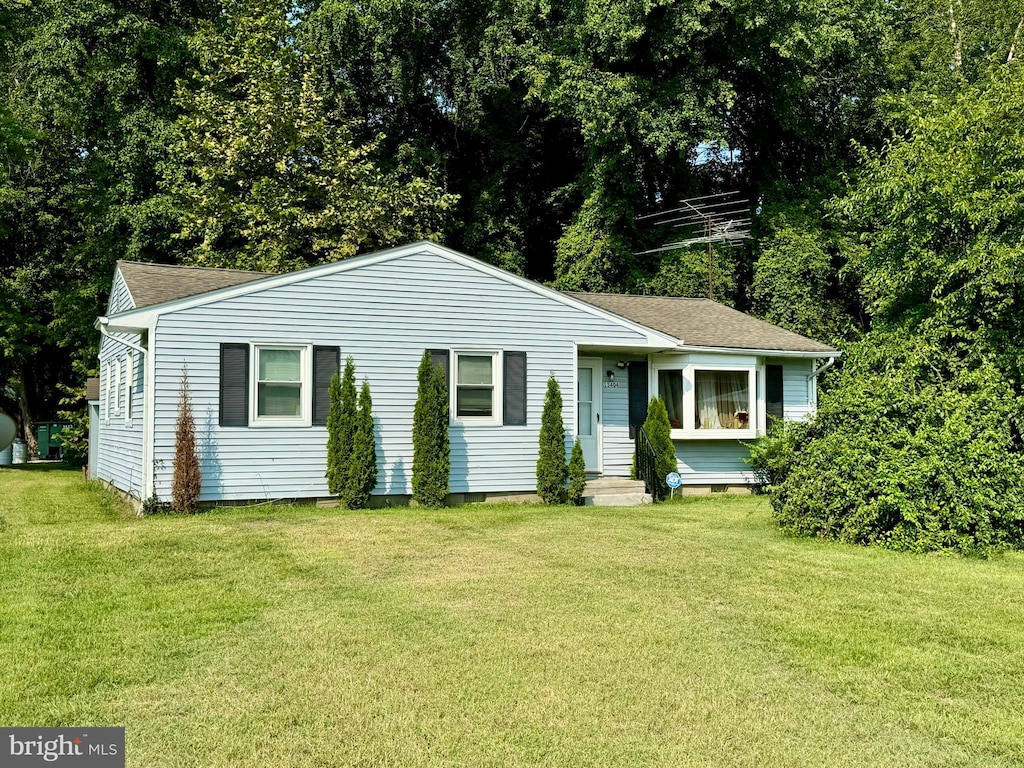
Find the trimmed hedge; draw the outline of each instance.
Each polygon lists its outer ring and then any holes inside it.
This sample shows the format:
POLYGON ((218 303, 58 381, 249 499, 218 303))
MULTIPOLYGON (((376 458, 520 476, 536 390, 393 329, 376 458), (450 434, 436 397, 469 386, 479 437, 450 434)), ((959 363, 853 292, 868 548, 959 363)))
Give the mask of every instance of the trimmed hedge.
POLYGON ((545 503, 552 504, 564 503, 566 499, 566 485, 568 478, 568 470, 566 462, 565 433, 562 417, 562 398, 557 380, 553 376, 548 379, 541 421, 537 467, 537 492, 545 503))

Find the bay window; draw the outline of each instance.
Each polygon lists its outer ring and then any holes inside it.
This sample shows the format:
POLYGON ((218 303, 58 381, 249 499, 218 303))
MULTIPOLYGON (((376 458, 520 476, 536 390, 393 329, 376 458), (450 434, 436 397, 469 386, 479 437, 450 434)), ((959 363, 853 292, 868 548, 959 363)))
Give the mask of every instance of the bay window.
POLYGON ((673 439, 755 438, 759 423, 757 408, 759 400, 758 390, 757 365, 717 366, 713 364, 697 364, 680 361, 679 366, 663 367, 655 364, 657 393, 665 403, 673 439))
POLYGON ((745 371, 696 370, 694 377, 695 400, 694 429, 700 430, 723 429, 749 429, 751 425, 751 395, 749 374, 745 371))

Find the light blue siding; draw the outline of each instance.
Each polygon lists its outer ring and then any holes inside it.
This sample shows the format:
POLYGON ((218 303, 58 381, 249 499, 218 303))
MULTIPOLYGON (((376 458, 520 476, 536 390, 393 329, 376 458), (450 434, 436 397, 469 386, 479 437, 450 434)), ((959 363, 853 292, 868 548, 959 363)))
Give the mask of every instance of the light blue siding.
POLYGON ((785 420, 803 420, 813 413, 814 409, 810 399, 813 383, 809 382, 808 377, 813 370, 813 360, 778 360, 783 366, 783 412, 785 420))
MULTIPOLYGON (((642 335, 619 324, 438 255, 424 252, 260 291, 160 316, 152 342, 155 383, 154 463, 157 493, 164 499, 169 496, 178 386, 183 365, 187 362, 203 469, 203 501, 327 496, 324 478, 326 431, 324 427, 222 428, 218 426, 219 344, 223 342, 282 342, 340 346, 342 357, 353 356, 359 377, 370 380, 377 426, 378 482, 375 494, 408 494, 411 489, 411 432, 417 368, 425 348, 526 351, 528 358, 527 390, 528 424, 521 427, 450 427, 452 492, 532 491, 535 487, 535 468, 540 414, 548 375, 554 374, 567 395, 575 379, 576 343, 642 344, 642 335)), ((575 399, 565 397, 564 423, 575 424, 575 399)))
MULTIPOLYGON (((743 442, 731 440, 696 441, 692 440, 680 440, 675 442, 680 474, 684 485, 736 485, 753 483, 754 479, 750 465, 743 460, 750 457, 749 450, 743 442)), ((783 365, 783 413, 786 420, 804 420, 815 411, 809 397, 811 391, 807 378, 813 369, 813 361, 807 359, 775 358, 764 362, 783 365)))
POLYGON ((730 440, 709 440, 705 441, 687 440, 675 442, 679 473, 684 485, 738 485, 752 483, 754 479, 749 465, 743 459, 749 457, 749 450, 742 442, 730 440))
POLYGON ((602 362, 602 372, 610 370, 615 372, 614 387, 606 387, 602 382, 602 435, 603 475, 613 477, 628 477, 631 470, 633 450, 633 442, 629 437, 628 404, 628 374, 626 370, 617 368, 617 361, 622 360, 629 360, 634 358, 618 356, 613 358, 604 358, 602 362))
POLYGON ((134 304, 127 286, 119 270, 115 273, 110 295, 108 300, 107 311, 107 316, 134 308, 134 304))
MULTIPOLYGON (((145 480, 142 466, 144 357, 139 353, 131 350, 114 339, 121 339, 139 345, 139 337, 135 334, 116 333, 102 339, 100 347, 100 418, 98 422, 98 434, 91 437, 97 441, 96 476, 141 499, 145 480), (134 376, 129 380, 129 354, 134 358, 134 376), (131 391, 131 421, 127 419, 127 398, 131 391), (118 378, 116 390, 118 402, 113 402, 113 378, 118 378)), ((134 306, 121 275, 116 272, 108 305, 108 315, 126 311, 134 306)))

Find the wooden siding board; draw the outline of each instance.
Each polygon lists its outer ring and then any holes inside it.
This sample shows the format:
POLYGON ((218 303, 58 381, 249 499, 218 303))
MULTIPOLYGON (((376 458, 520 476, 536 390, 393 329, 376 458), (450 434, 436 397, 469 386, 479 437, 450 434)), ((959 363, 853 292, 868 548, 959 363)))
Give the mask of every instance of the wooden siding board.
MULTIPOLYGON (((358 378, 370 380, 377 424, 378 493, 409 493, 411 489, 411 430, 417 368, 424 349, 441 347, 525 351, 527 355, 527 426, 451 427, 451 492, 528 491, 535 489, 536 450, 542 404, 548 376, 553 373, 567 392, 574 382, 576 361, 574 343, 612 342, 626 346, 645 340, 635 331, 457 263, 440 263, 433 254, 416 255, 230 299, 160 316, 154 336, 155 395, 154 454, 157 494, 166 499, 170 489, 177 387, 182 365, 188 363, 204 478, 203 501, 325 496, 326 430, 322 427, 270 428, 217 427, 219 346, 220 342, 275 341, 341 346, 341 355, 354 357, 358 378)), ((575 422, 575 399, 565 398, 565 424, 575 422)))

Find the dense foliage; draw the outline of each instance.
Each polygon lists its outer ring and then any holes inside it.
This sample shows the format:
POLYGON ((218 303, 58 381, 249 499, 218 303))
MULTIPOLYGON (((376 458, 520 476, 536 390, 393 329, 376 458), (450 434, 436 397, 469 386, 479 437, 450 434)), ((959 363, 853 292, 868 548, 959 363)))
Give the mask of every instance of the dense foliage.
POLYGON ((248 0, 227 5, 225 19, 202 23, 189 44, 199 66, 189 79, 180 81, 175 103, 181 111, 173 131, 174 167, 167 184, 181 212, 179 237, 190 245, 189 260, 193 264, 281 272, 345 258, 362 251, 438 235, 452 198, 427 180, 379 170, 372 158, 375 143, 356 144, 350 126, 351 120, 329 105, 319 91, 306 56, 289 42, 294 31, 284 5, 274 0, 248 0))
POLYGON ((666 480, 667 475, 678 470, 678 463, 675 452, 675 446, 671 438, 671 427, 664 401, 659 397, 654 397, 649 401, 647 413, 643 428, 655 453, 655 476, 651 491, 654 501, 662 500, 670 493, 666 480))
POLYGON ((568 467, 568 503, 578 506, 583 504, 586 482, 586 469, 585 460, 581 444, 577 438, 574 443, 568 467))
POLYGON ((559 385, 552 375, 548 380, 541 418, 541 426, 539 434, 538 456, 536 468, 537 493, 545 503, 552 504, 564 503, 566 499, 566 485, 569 478, 569 471, 566 461, 565 432, 562 413, 563 403, 559 385))
POLYGON ((414 409, 412 438, 413 448, 412 483, 412 497, 419 504, 429 507, 441 507, 446 504, 450 486, 449 406, 447 382, 443 366, 433 363, 430 351, 426 349, 419 365, 417 376, 418 383, 416 404, 414 409))
POLYGON ((195 423, 187 371, 183 371, 180 382, 175 439, 175 455, 173 465, 171 506, 174 511, 183 514, 192 514, 197 512, 202 483, 202 471, 197 447, 195 423))
POLYGON ((376 449, 375 442, 374 420, 372 412, 372 400, 368 381, 364 379, 360 390, 355 431, 353 437, 352 450, 345 487, 342 496, 342 502, 348 509, 359 509, 365 506, 377 481, 376 449))
POLYGON ((349 355, 342 375, 334 374, 329 385, 329 408, 327 422, 326 474, 328 490, 333 495, 341 495, 347 485, 357 424, 357 395, 355 383, 355 367, 353 359, 349 355))
POLYGON ((1024 70, 1014 61, 992 70, 977 83, 916 109, 909 132, 889 142, 882 156, 866 159, 863 171, 837 206, 866 235, 848 262, 874 326, 861 340, 848 346, 843 370, 830 383, 815 421, 805 429, 786 432, 766 442, 756 453, 757 464, 769 479, 773 506, 782 525, 791 531, 920 551, 947 549, 966 553, 1024 544, 1024 303, 1021 278, 1024 270, 1024 125, 1014 117, 1024 108, 1024 70))
MULTIPOLYGON (((648 252, 681 234, 643 218, 688 196, 737 190, 750 201, 753 238, 743 246, 714 248, 710 279, 716 297, 801 333, 851 349, 827 384, 842 399, 873 371, 857 366, 861 346, 883 348, 896 338, 930 364, 902 366, 899 380, 937 399, 981 398, 977 409, 948 406, 980 435, 989 399, 1021 398, 1021 156, 1023 0, 919 0, 911 5, 875 0, 766 0, 756 3, 517 3, 411 0, 308 0, 184 0, 146 5, 105 0, 37 0, 0 3, 0 404, 32 442, 32 422, 54 417, 62 392, 82 386, 99 344, 93 319, 104 312, 115 259, 285 270, 415 238, 433 237, 507 269, 566 288, 704 296, 710 287, 706 248, 648 252)), ((843 432, 849 445, 870 445, 865 421, 829 416, 833 394, 824 392, 820 423, 775 457, 797 475, 812 447, 843 432)), ((1011 417, 1007 461, 971 483, 983 494, 1002 486, 1020 449, 1018 417, 1011 417)), ((878 485, 847 489, 841 506, 850 516, 879 496, 878 485)), ((788 517, 813 514, 799 493, 773 496, 788 517)), ((931 502, 910 489, 900 512, 911 516, 931 502)), ((930 418, 913 406, 907 423, 930 418)))

